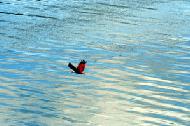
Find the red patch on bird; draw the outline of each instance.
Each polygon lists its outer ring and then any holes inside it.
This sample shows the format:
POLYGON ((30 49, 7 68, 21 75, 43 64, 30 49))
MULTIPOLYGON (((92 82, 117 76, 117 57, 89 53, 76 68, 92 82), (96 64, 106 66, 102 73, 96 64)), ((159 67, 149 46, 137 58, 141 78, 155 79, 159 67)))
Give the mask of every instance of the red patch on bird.
POLYGON ((77 66, 77 69, 80 74, 82 74, 85 68, 85 64, 81 63, 77 66))

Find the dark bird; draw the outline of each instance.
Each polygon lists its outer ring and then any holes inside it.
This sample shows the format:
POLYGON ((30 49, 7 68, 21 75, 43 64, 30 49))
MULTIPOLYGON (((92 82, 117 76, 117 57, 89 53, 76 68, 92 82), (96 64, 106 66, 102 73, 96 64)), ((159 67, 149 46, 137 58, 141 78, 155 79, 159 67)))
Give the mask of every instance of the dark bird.
POLYGON ((68 67, 74 71, 75 73, 80 74, 85 74, 83 72, 85 68, 87 62, 85 60, 81 60, 81 61, 78 65, 77 67, 76 67, 70 63, 69 62, 68 67))

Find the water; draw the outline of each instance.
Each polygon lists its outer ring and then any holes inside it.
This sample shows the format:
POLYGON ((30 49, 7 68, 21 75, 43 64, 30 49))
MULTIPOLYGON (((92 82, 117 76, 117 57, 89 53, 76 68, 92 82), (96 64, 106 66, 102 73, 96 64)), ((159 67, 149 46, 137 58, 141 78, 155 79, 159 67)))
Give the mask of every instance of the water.
POLYGON ((138 0, 128 0, 124 1, 120 0, 111 1, 101 0, 88 0, 84 1, 70 0, 63 1, 59 0, 0 0, 0 110, 0 122, 1 126, 107 126, 157 126, 186 126, 190 125, 190 32, 190 2, 187 0, 157 0, 153 1, 147 0, 142 1, 138 0), (78 75, 70 72, 67 66, 69 61, 76 65, 82 58, 88 61, 87 68, 84 75, 78 75))

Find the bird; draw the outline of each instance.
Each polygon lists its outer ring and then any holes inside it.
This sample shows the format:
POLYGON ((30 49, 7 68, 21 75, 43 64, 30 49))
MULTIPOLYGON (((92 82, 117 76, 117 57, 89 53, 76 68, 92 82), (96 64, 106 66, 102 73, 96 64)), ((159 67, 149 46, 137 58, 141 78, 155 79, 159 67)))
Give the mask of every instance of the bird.
POLYGON ((83 72, 85 68, 87 62, 85 60, 81 60, 77 67, 76 67, 72 64, 69 62, 68 67, 74 71, 75 73, 80 74, 85 74, 83 72))

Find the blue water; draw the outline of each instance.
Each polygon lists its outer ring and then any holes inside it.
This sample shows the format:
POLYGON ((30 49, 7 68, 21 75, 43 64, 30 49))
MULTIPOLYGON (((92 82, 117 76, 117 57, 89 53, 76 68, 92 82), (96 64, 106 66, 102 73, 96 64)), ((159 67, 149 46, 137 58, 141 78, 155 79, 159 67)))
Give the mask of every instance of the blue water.
POLYGON ((190 126, 190 14, 190 2, 187 0, 157 0, 153 1, 149 0, 108 0, 86 0, 84 1, 72 0, 0 0, 0 110, 0 125, 3 126, 175 126, 190 126), (87 60, 88 64, 84 75, 78 75, 71 72, 67 66, 69 61, 76 65, 82 59, 87 60))

